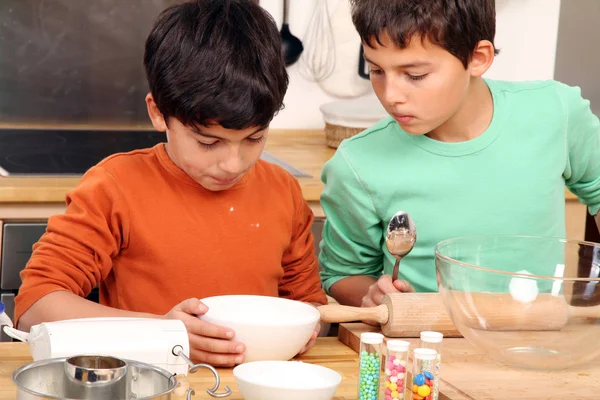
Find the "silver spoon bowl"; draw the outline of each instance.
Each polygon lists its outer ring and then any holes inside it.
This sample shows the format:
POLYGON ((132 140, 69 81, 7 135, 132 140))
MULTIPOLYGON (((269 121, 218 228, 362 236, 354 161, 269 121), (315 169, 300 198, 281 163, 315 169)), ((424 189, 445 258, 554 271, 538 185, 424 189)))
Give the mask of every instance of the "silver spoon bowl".
POLYGON ((413 221, 409 214, 403 211, 398 211, 391 219, 388 224, 386 239, 386 246, 388 250, 396 259, 392 275, 392 280, 394 281, 398 279, 399 267, 400 260, 412 250, 415 244, 417 235, 415 226, 413 221))

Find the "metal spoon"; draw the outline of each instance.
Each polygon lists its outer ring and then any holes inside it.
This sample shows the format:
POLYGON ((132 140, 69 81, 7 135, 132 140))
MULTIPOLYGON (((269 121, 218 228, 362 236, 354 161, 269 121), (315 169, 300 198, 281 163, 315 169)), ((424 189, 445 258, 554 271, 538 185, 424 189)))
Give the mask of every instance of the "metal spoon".
POLYGON ((289 28, 288 17, 288 0, 283 0, 283 21, 281 31, 282 49, 286 66, 294 64, 299 58, 304 49, 301 41, 296 37, 292 34, 289 28))
POLYGON ((388 250, 396 259, 392 275, 392 281, 398 280, 399 265, 401 258, 407 255, 414 247, 416 240, 416 229, 413 221, 409 214, 403 211, 398 211, 391 219, 387 227, 386 246, 388 250))

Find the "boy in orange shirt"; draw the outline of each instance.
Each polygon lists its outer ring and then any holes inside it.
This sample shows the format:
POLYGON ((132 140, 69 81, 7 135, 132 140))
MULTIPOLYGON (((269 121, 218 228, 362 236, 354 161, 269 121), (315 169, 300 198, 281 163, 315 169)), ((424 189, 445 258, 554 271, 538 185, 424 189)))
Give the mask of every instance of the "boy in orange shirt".
MULTIPOLYGON (((199 1, 172 6, 160 14, 146 42, 144 61, 150 92, 145 99, 153 127, 167 133, 167 142, 150 148, 112 156, 90 169, 68 195, 66 213, 49 218, 47 231, 34 247, 33 254, 21 276, 23 282, 16 300, 15 316, 21 330, 42 322, 85 317, 140 317, 180 319, 185 322, 190 339, 191 358, 217 366, 229 366, 243 362, 244 344, 230 340, 235 335, 230 329, 209 324, 195 317, 208 311, 198 298, 228 294, 249 294, 277 296, 315 304, 327 303, 320 281, 311 232, 313 217, 296 180, 281 168, 260 160, 271 119, 281 109, 288 83, 278 29, 269 14, 251 0, 199 1), (99 284, 101 305, 84 299, 99 284)), ((314 343, 318 329, 305 349, 314 343)))

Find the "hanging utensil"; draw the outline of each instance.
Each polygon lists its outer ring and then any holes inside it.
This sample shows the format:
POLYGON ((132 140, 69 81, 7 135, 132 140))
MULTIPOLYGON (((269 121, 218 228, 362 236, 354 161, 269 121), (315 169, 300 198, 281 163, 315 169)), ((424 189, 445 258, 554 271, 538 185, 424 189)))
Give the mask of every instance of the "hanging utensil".
POLYGON ((358 75, 362 78, 368 80, 370 80, 370 69, 364 57, 364 49, 362 44, 360 45, 359 54, 358 75))
POLYGON ((333 34, 329 16, 328 1, 317 1, 308 27, 303 41, 305 45, 305 50, 300 57, 299 66, 299 72, 302 77, 310 81, 320 82, 328 78, 333 72, 335 68, 336 56, 336 52, 333 34))
POLYGON ((282 48, 284 58, 286 67, 294 64, 298 60, 304 49, 301 41, 296 37, 292 34, 289 28, 288 13, 288 0, 283 0, 283 21, 281 30, 282 48))
MULTIPOLYGON (((352 22, 351 3, 347 0, 327 0, 328 15, 326 22, 322 13, 323 21, 329 25, 331 35, 321 35, 325 42, 332 38, 332 43, 323 42, 319 46, 320 57, 313 59, 313 65, 318 65, 315 61, 319 59, 327 62, 323 66, 333 65, 333 71, 327 77, 316 81, 320 89, 332 97, 341 98, 358 98, 373 91, 370 81, 362 78, 356 73, 359 62, 358 56, 361 39, 352 22)), ((303 41, 308 53, 311 38, 306 36, 303 41)), ((321 67, 324 77, 329 72, 327 68, 321 67)), ((322 32, 325 32, 325 25, 322 25, 322 32)), ((300 60, 302 64, 304 55, 300 60)), ((322 10, 324 5, 320 4, 322 10)))

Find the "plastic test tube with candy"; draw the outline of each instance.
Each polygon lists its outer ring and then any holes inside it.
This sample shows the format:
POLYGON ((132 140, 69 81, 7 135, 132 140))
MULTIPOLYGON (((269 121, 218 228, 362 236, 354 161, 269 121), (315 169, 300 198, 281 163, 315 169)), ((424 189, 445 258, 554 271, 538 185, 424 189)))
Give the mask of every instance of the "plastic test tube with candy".
POLYGON ((412 387, 412 400, 432 400, 433 396, 434 374, 437 357, 437 353, 434 349, 420 348, 414 349, 413 358, 413 369, 412 373, 413 378, 411 383, 412 387))
POLYGON ((379 400, 381 368, 381 356, 382 354, 384 335, 372 332, 366 332, 361 334, 360 350, 359 355, 359 369, 358 400, 379 400))
POLYGON ((408 362, 410 343, 402 340, 387 340, 387 348, 386 357, 384 365, 385 384, 384 391, 384 400, 395 400, 404 399, 406 384, 405 380, 406 376, 406 369, 408 362))
POLYGON ((434 374, 434 382, 432 400, 438 400, 439 396, 440 371, 441 359, 441 351, 443 336, 441 332, 425 331, 420 333, 420 338, 421 342, 420 347, 423 348, 427 348, 435 350, 437 354, 435 369, 434 374))

